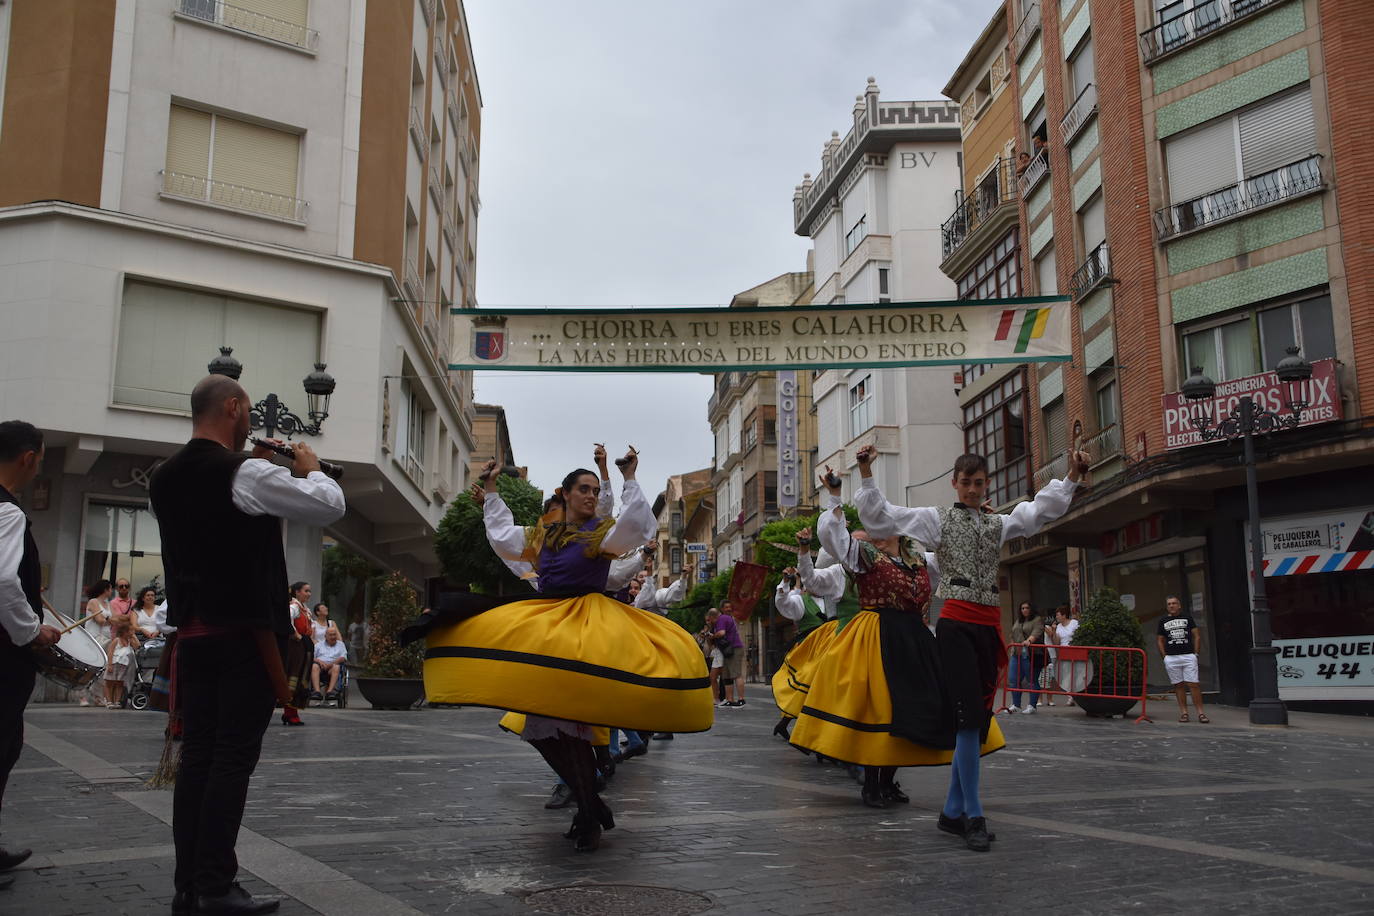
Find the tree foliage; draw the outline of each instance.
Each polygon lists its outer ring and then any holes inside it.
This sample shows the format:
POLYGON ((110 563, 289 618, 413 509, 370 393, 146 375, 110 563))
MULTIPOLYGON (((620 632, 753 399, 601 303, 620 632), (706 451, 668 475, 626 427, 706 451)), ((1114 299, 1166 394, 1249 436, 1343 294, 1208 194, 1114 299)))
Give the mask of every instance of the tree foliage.
MULTIPOLYGON (((453 584, 468 587, 474 591, 497 594, 524 590, 519 579, 512 574, 491 548, 486 537, 482 506, 467 492, 463 492, 452 502, 438 528, 435 538, 435 549, 444 573, 453 584)), ((496 488, 510 510, 517 526, 535 524, 541 516, 542 493, 525 479, 499 475, 496 488)))
POLYGON ((383 571, 361 556, 341 545, 336 544, 324 549, 322 556, 322 580, 320 584, 320 600, 330 606, 331 617, 346 627, 348 623, 363 620, 367 589, 371 581, 383 575, 383 571))
POLYGON ((415 591, 401 572, 394 572, 383 578, 370 613, 370 629, 366 667, 368 675, 375 677, 412 678, 421 676, 423 661, 424 643, 418 642, 402 647, 397 642, 398 632, 419 615, 420 608, 415 591))
MULTIPOLYGON (((1143 633, 1139 619, 1124 605, 1115 589, 1104 586, 1095 592, 1082 612, 1073 640, 1074 645, 1145 649, 1143 633)), ((1088 688, 1089 692, 1104 689, 1109 692, 1113 682, 1122 686, 1123 692, 1138 693, 1144 674, 1144 657, 1131 653, 1127 661, 1114 653, 1096 653, 1088 651, 1095 671, 1094 679, 1088 688), (1135 691, 1125 691, 1125 684, 1134 685, 1135 691), (1105 683, 1105 689, 1098 686, 1099 682, 1105 683)))

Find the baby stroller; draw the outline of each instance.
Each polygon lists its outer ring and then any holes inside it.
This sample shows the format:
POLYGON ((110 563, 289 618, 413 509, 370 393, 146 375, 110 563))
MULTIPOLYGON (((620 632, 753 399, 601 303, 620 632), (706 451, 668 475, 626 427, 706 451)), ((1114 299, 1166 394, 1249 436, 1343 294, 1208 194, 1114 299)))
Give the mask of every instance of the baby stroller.
POLYGON ((160 636, 145 641, 135 653, 135 673, 133 685, 129 693, 128 702, 136 710, 146 709, 149 703, 154 678, 166 640, 160 636))

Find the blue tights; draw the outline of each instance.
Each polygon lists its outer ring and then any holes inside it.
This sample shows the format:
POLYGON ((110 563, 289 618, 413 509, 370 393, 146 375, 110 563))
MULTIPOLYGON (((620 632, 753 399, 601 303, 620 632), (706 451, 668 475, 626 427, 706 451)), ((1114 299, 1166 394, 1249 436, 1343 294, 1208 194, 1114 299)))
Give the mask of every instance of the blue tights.
POLYGON ((979 795, 980 760, 980 732, 976 729, 958 730, 951 770, 951 782, 943 813, 949 818, 958 818, 961 814, 970 817, 982 817, 983 812, 979 795))

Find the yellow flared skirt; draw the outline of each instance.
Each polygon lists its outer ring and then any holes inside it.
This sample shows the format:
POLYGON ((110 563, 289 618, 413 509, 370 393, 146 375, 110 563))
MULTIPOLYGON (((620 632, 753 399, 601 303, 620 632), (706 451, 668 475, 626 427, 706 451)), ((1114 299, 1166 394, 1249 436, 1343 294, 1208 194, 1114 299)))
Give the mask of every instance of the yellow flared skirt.
POLYGON ((699 646, 684 629, 667 619, 595 593, 574 598, 525 600, 502 605, 452 625, 433 629, 427 636, 423 681, 430 702, 491 707, 591 724, 631 729, 687 733, 708 730, 714 721, 706 664, 699 646))
MULTIPOLYGON (((507 711, 498 722, 499 727, 518 736, 523 736, 526 720, 526 714, 507 711)), ((610 728, 603 726, 591 726, 592 735, 591 744, 594 748, 608 746, 610 742, 610 728)))
POLYGON ((774 675, 771 682, 775 703, 784 714, 794 719, 798 716, 804 704, 816 666, 836 637, 839 621, 831 620, 814 629, 788 652, 782 665, 774 675))
MULTIPOLYGON (((930 766, 951 764, 953 751, 926 747, 890 734, 893 706, 882 661, 878 613, 863 611, 853 618, 818 660, 810 681, 810 689, 792 732, 791 742, 798 747, 839 760, 866 766, 930 766)), ((1004 747, 1006 742, 995 719, 980 752, 986 754, 1004 747)))

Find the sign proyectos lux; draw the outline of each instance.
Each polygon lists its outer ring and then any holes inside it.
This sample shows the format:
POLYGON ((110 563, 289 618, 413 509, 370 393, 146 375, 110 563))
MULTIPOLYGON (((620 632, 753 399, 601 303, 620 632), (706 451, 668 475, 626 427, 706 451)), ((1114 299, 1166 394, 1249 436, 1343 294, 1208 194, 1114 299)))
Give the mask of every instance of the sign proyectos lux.
POLYGON ((1070 309, 1068 297, 1034 297, 1003 300, 921 302, 722 309, 454 309, 452 369, 706 372, 837 367, 893 367, 968 363, 1062 361, 1071 360, 1070 309))

